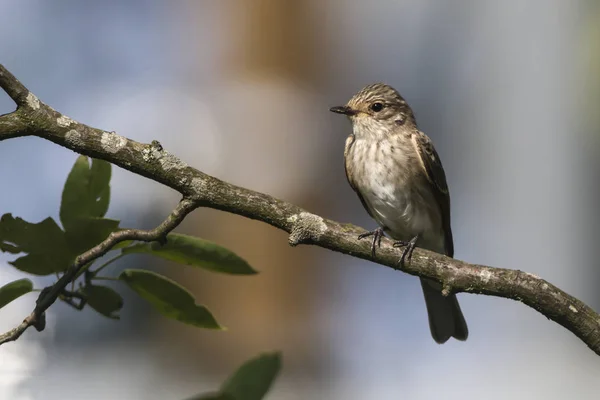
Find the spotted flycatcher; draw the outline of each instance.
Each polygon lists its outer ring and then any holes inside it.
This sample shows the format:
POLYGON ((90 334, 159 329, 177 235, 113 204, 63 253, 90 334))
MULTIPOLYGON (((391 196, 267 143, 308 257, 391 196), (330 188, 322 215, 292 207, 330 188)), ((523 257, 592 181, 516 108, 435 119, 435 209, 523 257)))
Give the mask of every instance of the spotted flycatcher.
MULTIPOLYGON (((454 252, 450 220, 450 198, 444 170, 439 157, 429 137, 419 130, 411 108, 395 89, 387 85, 379 83, 367 86, 353 96, 345 106, 331 108, 332 112, 348 115, 351 121, 353 130, 346 140, 344 154, 346 175, 351 186, 372 218, 376 220, 380 227, 359 237, 373 236, 372 249, 373 255, 384 232, 394 239, 396 247, 405 247, 399 263, 408 262, 418 241, 420 247, 452 257, 454 252)), ((440 283, 422 278, 421 282, 428 314, 431 333, 436 342, 444 343, 451 337, 461 340, 467 340, 468 328, 455 295, 442 296, 440 283)))

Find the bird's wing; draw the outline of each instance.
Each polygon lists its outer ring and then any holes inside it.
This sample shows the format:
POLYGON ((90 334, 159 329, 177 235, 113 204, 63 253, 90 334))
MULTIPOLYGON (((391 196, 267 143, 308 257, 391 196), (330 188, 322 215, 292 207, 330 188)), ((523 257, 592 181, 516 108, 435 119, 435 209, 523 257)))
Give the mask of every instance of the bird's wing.
POLYGON ((441 161, 436 151, 430 138, 421 132, 416 132, 411 138, 419 156, 427 177, 431 185, 434 196, 440 208, 444 233, 445 237, 444 242, 446 255, 453 257, 454 248, 453 247, 453 239, 451 230, 450 211, 450 197, 445 174, 441 161))

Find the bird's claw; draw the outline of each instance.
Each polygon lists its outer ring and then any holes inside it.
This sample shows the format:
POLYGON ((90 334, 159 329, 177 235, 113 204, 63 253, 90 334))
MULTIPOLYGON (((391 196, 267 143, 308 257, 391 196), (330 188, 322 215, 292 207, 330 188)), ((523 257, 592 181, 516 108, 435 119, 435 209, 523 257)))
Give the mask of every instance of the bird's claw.
POLYGON ((412 255, 419 237, 418 235, 414 237, 409 241, 397 241, 393 243, 393 247, 406 247, 403 252, 398 264, 401 268, 405 265, 405 261, 411 261, 412 255))
POLYGON ((375 251, 376 247, 380 247, 381 241, 381 240, 384 235, 383 229, 380 227, 376 229, 359 235, 358 238, 359 240, 363 239, 367 237, 373 236, 372 244, 371 249, 371 254, 373 258, 375 255, 375 251))

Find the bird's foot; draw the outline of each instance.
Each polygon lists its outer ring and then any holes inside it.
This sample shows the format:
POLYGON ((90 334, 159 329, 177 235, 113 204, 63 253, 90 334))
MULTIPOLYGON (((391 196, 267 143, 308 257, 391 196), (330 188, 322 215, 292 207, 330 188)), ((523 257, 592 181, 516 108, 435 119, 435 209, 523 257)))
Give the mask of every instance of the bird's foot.
POLYGON ((399 266, 402 267, 405 265, 405 261, 410 261, 417 242, 420 235, 417 235, 409 241, 398 241, 394 242, 393 247, 406 247, 404 250, 402 255, 399 261, 399 266))
POLYGON ((381 242, 381 238, 384 236, 384 232, 382 228, 380 227, 376 229, 359 235, 358 238, 359 240, 363 239, 367 237, 373 236, 372 244, 371 249, 371 254, 373 258, 375 255, 375 251, 376 247, 380 247, 381 242))

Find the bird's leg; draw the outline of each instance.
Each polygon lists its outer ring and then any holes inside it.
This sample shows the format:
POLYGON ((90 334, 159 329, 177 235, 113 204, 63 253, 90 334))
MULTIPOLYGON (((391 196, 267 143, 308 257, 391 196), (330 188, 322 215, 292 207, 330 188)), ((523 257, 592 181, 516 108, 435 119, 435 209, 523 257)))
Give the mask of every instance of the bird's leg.
POLYGON ((381 238, 384 236, 384 232, 382 228, 380 227, 376 229, 359 235, 358 238, 360 240, 370 236, 373 236, 372 244, 371 249, 371 254, 373 258, 375 256, 375 252, 376 246, 380 247, 381 242, 381 238))
POLYGON ((416 248, 416 244, 419 238, 418 234, 409 241, 398 241, 394 242, 393 247, 406 247, 404 250, 402 255, 399 261, 399 266, 403 267, 406 260, 410 261, 414 250, 416 248))

